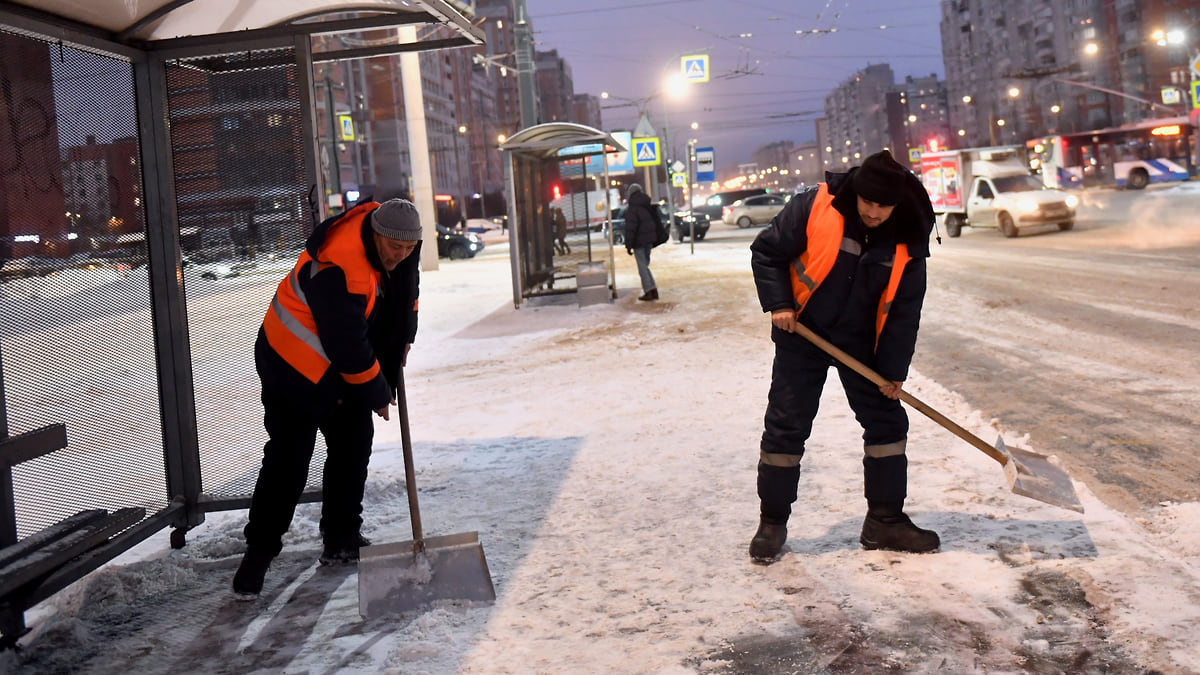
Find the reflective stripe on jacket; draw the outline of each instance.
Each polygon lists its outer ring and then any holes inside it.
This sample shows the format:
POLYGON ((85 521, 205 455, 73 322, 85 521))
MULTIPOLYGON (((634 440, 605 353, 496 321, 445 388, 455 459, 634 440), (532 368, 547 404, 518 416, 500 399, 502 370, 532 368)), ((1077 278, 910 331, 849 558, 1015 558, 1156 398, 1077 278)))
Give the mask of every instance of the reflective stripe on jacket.
MULTIPOLYGON (((821 183, 812 204, 806 226, 807 244, 800 256, 793 261, 790 267, 791 286, 798 310, 802 311, 812 294, 832 269, 840 251, 847 251, 857 256, 861 254, 862 246, 856 241, 844 236, 844 218, 833 206, 834 197, 825 183, 821 183)), ((911 258, 905 244, 897 244, 887 287, 880 299, 875 322, 876 346, 900 283, 905 266, 911 258)))
MULTIPOLYGON (((312 311, 300 283, 300 274, 310 279, 329 267, 337 266, 345 274, 347 292, 367 298, 364 319, 370 315, 376 301, 381 273, 369 263, 362 239, 363 218, 379 205, 369 201, 350 210, 330 229, 314 260, 307 250, 301 253, 294 268, 280 283, 264 319, 263 328, 270 346, 292 367, 313 383, 319 382, 332 365, 320 341, 312 311)), ((354 373, 339 373, 348 384, 362 384, 370 381, 381 372, 376 359, 368 369, 354 373)))

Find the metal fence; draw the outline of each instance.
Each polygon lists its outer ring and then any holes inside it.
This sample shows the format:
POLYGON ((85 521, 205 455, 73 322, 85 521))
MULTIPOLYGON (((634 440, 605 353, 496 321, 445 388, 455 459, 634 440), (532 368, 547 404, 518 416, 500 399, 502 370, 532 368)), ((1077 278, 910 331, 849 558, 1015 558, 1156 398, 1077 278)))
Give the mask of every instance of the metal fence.
POLYGON ((6 120, 0 127, 3 234, 3 263, 0 267, 0 345, 5 437, 29 432, 49 424, 65 423, 68 446, 12 467, 12 488, 17 535, 23 537, 83 509, 140 506, 156 512, 169 502, 163 473, 162 426, 145 243, 145 228, 132 68, 128 62, 0 30, 0 83, 6 120))
MULTIPOLYGON (((166 63, 167 102, 191 355, 196 424, 204 493, 216 503, 247 498, 253 489, 265 436, 252 345, 275 288, 297 258, 313 225, 304 166, 303 110, 300 104, 300 74, 292 49, 277 49, 179 59, 166 63)), ((310 486, 320 486, 320 462, 310 474, 310 486)))

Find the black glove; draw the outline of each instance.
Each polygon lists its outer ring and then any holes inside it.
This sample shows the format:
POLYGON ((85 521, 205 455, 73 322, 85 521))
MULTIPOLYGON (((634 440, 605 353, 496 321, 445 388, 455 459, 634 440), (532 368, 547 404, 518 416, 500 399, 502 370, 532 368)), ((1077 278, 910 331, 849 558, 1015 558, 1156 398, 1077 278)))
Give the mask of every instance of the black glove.
POLYGON ((626 247, 627 254, 631 256, 635 253, 634 252, 632 248, 630 247, 626 247))

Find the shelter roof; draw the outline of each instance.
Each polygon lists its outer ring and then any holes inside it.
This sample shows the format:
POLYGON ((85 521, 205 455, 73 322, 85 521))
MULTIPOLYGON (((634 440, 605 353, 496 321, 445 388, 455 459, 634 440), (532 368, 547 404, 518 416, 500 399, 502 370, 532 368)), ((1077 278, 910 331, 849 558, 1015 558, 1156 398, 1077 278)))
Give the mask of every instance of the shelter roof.
POLYGON ((543 158, 556 156, 561 149, 579 145, 603 143, 619 151, 628 150, 609 133, 586 125, 564 122, 551 122, 537 125, 523 129, 507 139, 499 146, 501 150, 533 155, 543 158))
POLYGON ((0 0, 0 11, 16 12, 24 8, 30 18, 57 24, 130 46, 176 39, 213 37, 231 34, 245 35, 288 27, 310 33, 351 32, 408 24, 441 24, 451 29, 456 36, 450 40, 441 40, 439 46, 483 44, 483 33, 471 22, 469 6, 460 0, 53 0, 0 0), (338 15, 343 20, 327 25, 323 18, 338 15))

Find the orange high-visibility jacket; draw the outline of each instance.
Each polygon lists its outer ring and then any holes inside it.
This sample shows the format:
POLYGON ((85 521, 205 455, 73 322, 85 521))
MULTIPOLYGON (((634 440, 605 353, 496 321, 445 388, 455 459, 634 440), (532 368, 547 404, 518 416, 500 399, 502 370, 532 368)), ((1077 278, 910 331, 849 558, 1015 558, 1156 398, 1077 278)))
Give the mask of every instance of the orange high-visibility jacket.
MULTIPOLYGON (((813 202, 807 223, 807 245, 804 252, 794 260, 790 268, 791 285, 797 308, 802 311, 813 292, 827 276, 833 267, 839 252, 844 247, 844 218, 833 206, 834 196, 830 193, 826 184, 822 183, 813 202)), ((898 288, 905 266, 911 258, 906 245, 902 243, 896 246, 895 256, 887 287, 880 299, 875 322, 877 343, 898 288)))
MULTIPOLYGON (((302 252, 292 272, 280 282, 263 323, 263 329, 270 346, 293 368, 314 384, 320 381, 332 366, 317 331, 317 325, 300 281, 301 274, 310 279, 333 265, 345 274, 347 292, 366 298, 364 325, 375 304, 382 272, 372 266, 367 257, 362 237, 363 219, 379 205, 373 201, 357 206, 337 220, 330 228, 320 245, 315 260, 307 250, 302 252)), ((349 384, 365 384, 380 376, 379 359, 373 359, 367 367, 356 372, 339 372, 340 377, 349 384)))

